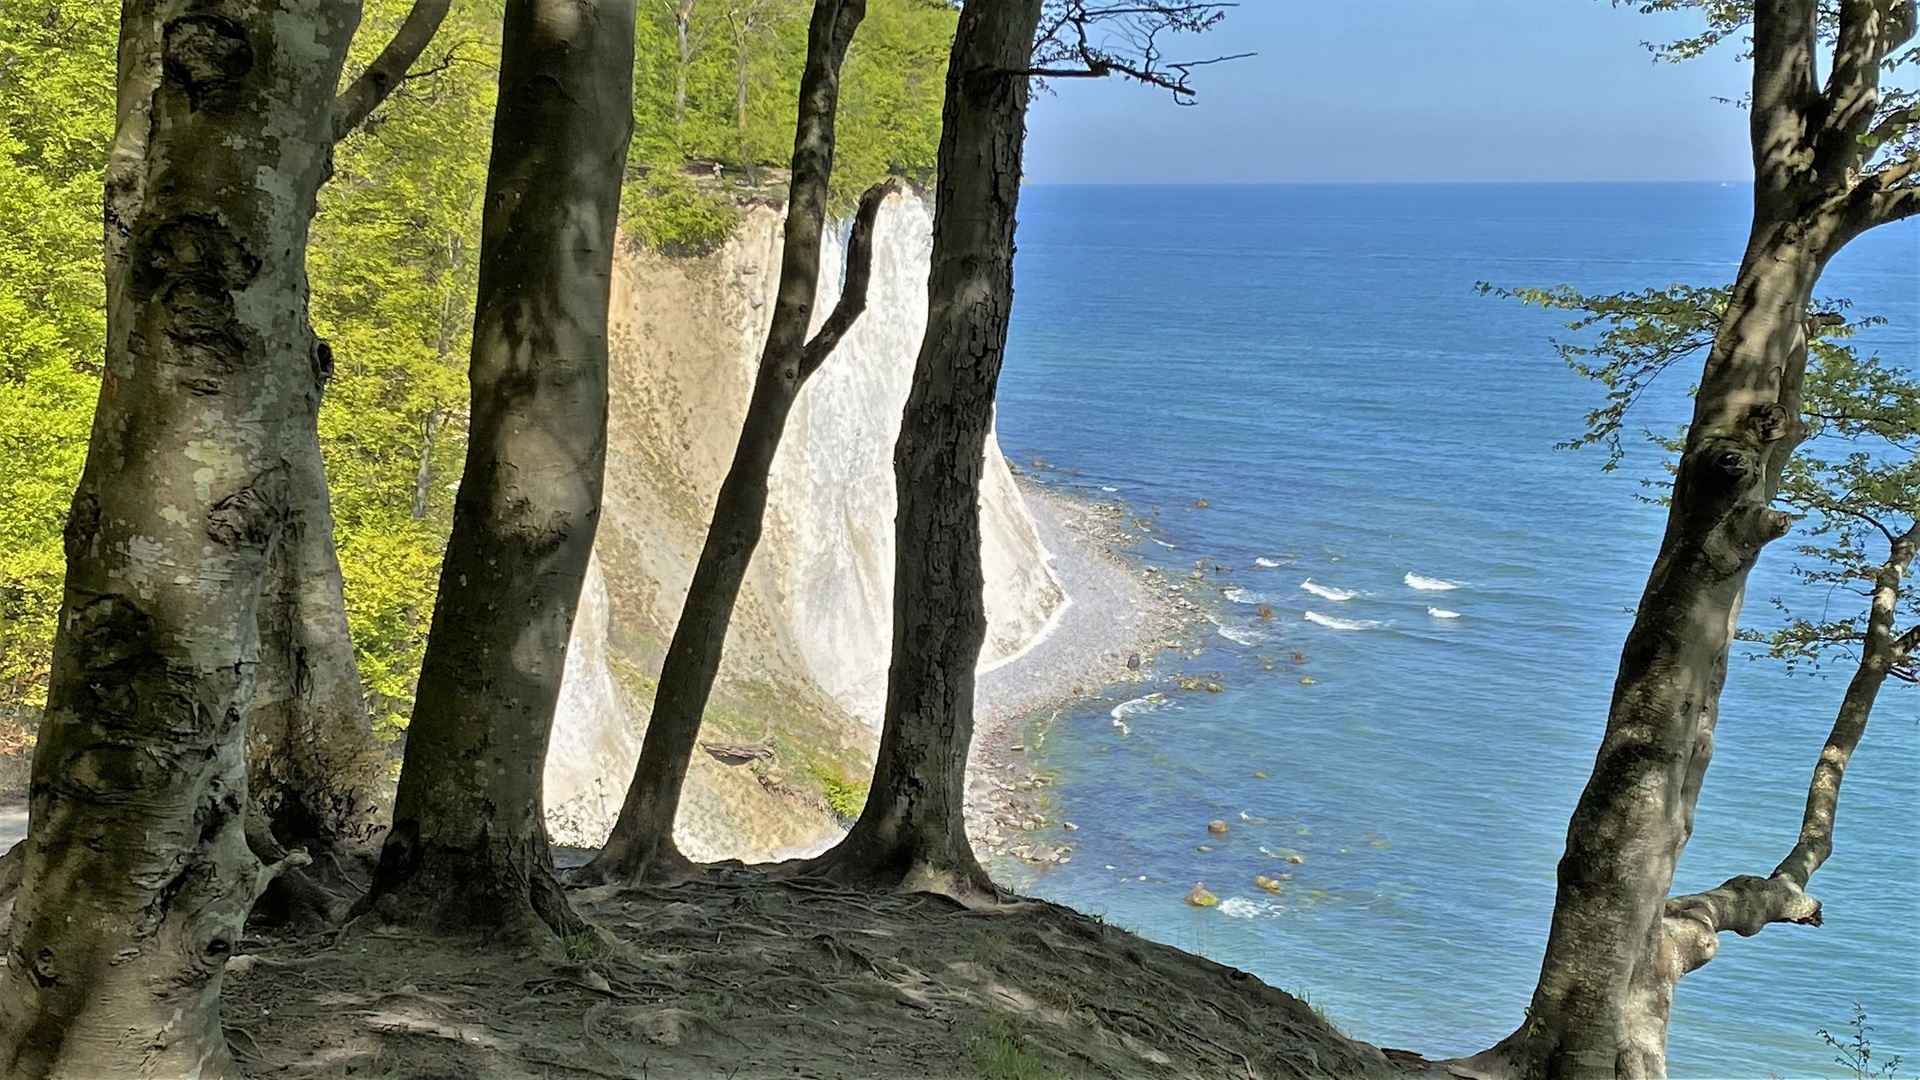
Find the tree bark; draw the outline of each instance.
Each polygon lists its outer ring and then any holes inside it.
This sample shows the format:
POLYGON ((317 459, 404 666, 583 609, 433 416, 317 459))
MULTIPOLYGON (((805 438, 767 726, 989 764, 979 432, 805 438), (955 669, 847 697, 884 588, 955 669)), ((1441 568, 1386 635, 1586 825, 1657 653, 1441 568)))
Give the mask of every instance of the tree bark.
MULTIPOLYGON (((261 654, 247 744, 252 821, 248 833, 255 854, 270 862, 292 850, 312 849, 352 855, 365 849, 384 819, 388 793, 380 775, 385 753, 373 733, 350 632, 318 429, 321 398, 332 371, 331 353, 323 342, 314 354, 300 407, 289 423, 289 507, 282 538, 270 561, 260 608, 261 654)), ((448 0, 417 0, 404 22, 373 63, 334 99, 331 133, 335 142, 352 132, 396 89, 435 35, 450 6, 448 0)), ((343 904, 298 870, 276 877, 260 901, 256 918, 299 925, 330 919, 343 904)))
POLYGON ((1868 63, 1838 61, 1825 90, 1815 85, 1816 0, 1758 0, 1755 6, 1753 104, 1750 119, 1756 179, 1754 219, 1746 251, 1705 368, 1675 479, 1667 528, 1623 652, 1607 724, 1591 776, 1572 815, 1542 971, 1524 1025, 1496 1047, 1455 1065, 1465 1076, 1654 1077, 1665 1075, 1665 1004, 1675 978, 1662 960, 1673 871, 1692 832, 1695 806, 1712 752, 1718 700, 1748 574, 1766 544, 1786 533, 1791 519, 1770 508, 1782 470, 1801 438, 1806 314, 1813 289, 1828 258, 1871 223, 1856 210, 1864 150, 1857 137, 1871 115, 1879 60, 1913 33, 1909 0, 1852 0, 1843 6, 1841 47, 1878 53, 1868 63))
POLYGON ((123 9, 122 87, 107 195, 108 362, 85 468, 67 526, 67 577, 46 712, 34 761, 28 839, 0 995, 0 1072, 11 1077, 220 1076, 230 1070, 217 1009, 222 970, 250 905, 277 867, 264 866, 247 850, 244 742, 258 659, 257 601, 290 505, 287 427, 319 349, 306 322, 305 239, 330 144, 331 102, 360 6, 350 0, 179 5, 130 0, 123 9))
MULTIPOLYGON (((865 0, 816 0, 802 81, 778 291, 748 411, 660 677, 639 760, 616 824, 600 853, 575 878, 581 882, 642 881, 651 873, 678 873, 690 865, 673 844, 672 826, 707 702, 719 668, 734 606, 760 536, 768 497, 769 476, 791 408, 805 382, 826 355, 806 341, 816 295, 823 229, 832 171, 839 68, 867 6, 865 0)), ((881 184, 863 198, 849 255, 848 285, 829 328, 836 327, 835 342, 864 305, 873 223, 889 186, 881 184)))
POLYGON ((543 825, 541 775, 571 627, 598 522, 606 441, 608 302, 620 188, 631 127, 634 0, 510 0, 506 10, 498 106, 489 176, 471 366, 472 404, 469 444, 394 811, 367 907, 386 920, 447 932, 478 932, 531 940, 580 929, 555 877, 543 825))
POLYGON ((1664 905, 1657 962, 1642 986, 1630 1034, 1645 1056, 1663 1058, 1673 993, 1680 979, 1708 963, 1718 954, 1718 934, 1729 931, 1751 937, 1773 923, 1792 923, 1819 927, 1823 920, 1821 903, 1806 892, 1812 877, 1832 854, 1833 833, 1843 775, 1863 735, 1879 692, 1893 668, 1906 659, 1910 645, 1896 632, 1895 617, 1903 580, 1920 545, 1920 523, 1892 540, 1889 556, 1875 577, 1862 655, 1812 773, 1800 832, 1794 847, 1769 876, 1740 875, 1707 892, 1668 899, 1664 905))
POLYGON ((270 561, 259 611, 261 655, 248 739, 250 789, 272 835, 282 844, 350 848, 369 842, 381 816, 380 769, 385 755, 373 734, 346 614, 342 576, 333 539, 333 523, 316 428, 320 382, 315 378, 287 432, 298 451, 289 458, 289 507, 282 538, 270 561))
POLYGON ((978 506, 984 452, 1005 345, 1012 299, 1015 217, 1020 187, 1031 56, 1042 0, 971 0, 962 8, 950 60, 938 163, 928 321, 894 455, 898 500, 891 667, 879 758, 866 806, 846 839, 807 868, 810 872, 864 887, 938 891, 964 897, 992 891, 968 844, 963 817, 965 765, 972 733, 976 665, 985 634, 978 506))

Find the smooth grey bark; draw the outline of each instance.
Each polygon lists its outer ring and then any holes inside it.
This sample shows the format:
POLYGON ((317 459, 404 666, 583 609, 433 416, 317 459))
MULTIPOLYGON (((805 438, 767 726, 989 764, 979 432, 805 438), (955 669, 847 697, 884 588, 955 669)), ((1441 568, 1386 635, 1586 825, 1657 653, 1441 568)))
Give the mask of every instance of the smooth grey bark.
POLYGON ((970 0, 961 10, 948 71, 938 163, 929 292, 929 317, 895 451, 895 477, 898 501, 891 665, 879 757, 865 808, 845 840, 807 867, 806 872, 865 887, 936 891, 962 896, 990 894, 992 887, 972 854, 963 820, 965 764, 972 734, 976 667, 986 630, 978 505, 984 454, 1012 304, 1015 217, 1019 195, 1031 59, 1042 0, 970 0))
POLYGON ((840 303, 813 343, 806 339, 816 297, 822 239, 832 172, 840 65, 866 9, 866 0, 815 0, 802 79, 779 284, 748 410, 663 667, 640 755, 618 819, 599 855, 575 876, 581 883, 637 882, 651 875, 679 873, 689 865, 673 843, 672 828, 704 712, 720 665, 732 612, 762 531, 770 473, 791 408, 804 385, 864 307, 874 221, 890 185, 880 184, 863 197, 849 250, 849 274, 840 303))
POLYGON ((29 833, 0 986, 0 1073, 12 1077, 220 1076, 230 1071, 216 1007, 223 967, 254 898, 279 867, 265 866, 247 850, 244 742, 258 659, 257 600, 289 507, 288 423, 319 347, 306 322, 305 240, 317 190, 326 172, 333 94, 360 8, 353 0, 291 0, 183 5, 131 0, 124 7, 118 128, 107 175, 108 339, 103 383, 85 468, 66 527, 67 576, 46 709, 32 772, 29 833))
POLYGON ((580 929, 555 877, 543 823, 541 776, 571 628, 597 525, 606 445, 608 303, 620 190, 631 127, 634 0, 510 0, 506 8, 499 94, 485 208, 471 367, 472 409, 468 448, 394 811, 366 907, 387 921, 447 932, 477 932, 531 940, 580 929))
POLYGON ((1806 892, 1812 877, 1831 855, 1839 795, 1845 771, 1865 731, 1878 694, 1889 674, 1913 652, 1919 632, 1899 633, 1894 622, 1903 580, 1920 546, 1920 523, 1891 540, 1889 556, 1875 574, 1861 656, 1811 776, 1800 833, 1792 850, 1768 876, 1739 875, 1706 892, 1667 899, 1662 916, 1659 960, 1638 1009, 1650 1020, 1639 1027, 1644 1038, 1658 1038, 1644 1051, 1664 1055, 1665 1033, 1674 990, 1681 978, 1715 958, 1722 931, 1750 937, 1776 922, 1821 926, 1822 904, 1806 892))
MULTIPOLYGON (((290 420, 289 501, 284 532, 270 562, 259 611, 261 652, 247 746, 252 812, 248 835, 256 856, 275 862, 291 849, 363 854, 386 815, 390 784, 383 779, 384 750, 374 736, 350 632, 318 429, 322 393, 332 373, 331 353, 323 342, 314 353, 301 406, 290 420)), ((334 143, 354 131, 395 90, 434 36, 448 11, 448 0, 419 0, 375 61, 335 97, 331 130, 334 143)), ((310 924, 333 916, 341 903, 298 870, 274 879, 255 914, 266 921, 310 924)))
POLYGON ((1590 778, 1571 817, 1542 971, 1524 1024, 1498 1046, 1453 1065, 1463 1076, 1654 1077, 1665 1075, 1666 1002, 1674 979, 1664 949, 1672 874, 1693 829, 1694 809, 1712 752, 1718 700, 1748 574, 1766 544, 1787 533, 1789 517, 1771 508, 1783 467, 1804 434, 1801 403, 1806 357, 1805 325, 1811 293, 1827 260, 1860 231, 1915 212, 1905 194, 1890 187, 1907 174, 1899 165, 1862 176, 1869 149, 1862 141, 1877 108, 1880 61, 1914 33, 1912 0, 1845 0, 1831 79, 1824 88, 1815 82, 1817 0, 1757 0, 1754 13, 1754 85, 1750 121, 1756 181, 1754 221, 1745 254, 1703 374, 1675 480, 1666 533, 1626 641, 1603 739, 1590 778))

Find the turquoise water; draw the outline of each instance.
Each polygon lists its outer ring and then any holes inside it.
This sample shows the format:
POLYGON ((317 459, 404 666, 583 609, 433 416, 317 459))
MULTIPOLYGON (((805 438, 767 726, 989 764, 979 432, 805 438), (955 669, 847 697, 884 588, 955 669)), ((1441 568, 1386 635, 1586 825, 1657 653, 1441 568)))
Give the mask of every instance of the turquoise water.
MULTIPOLYGON (((1046 734, 1039 763, 1057 773, 1056 816, 1075 823, 1073 860, 1026 883, 1034 891, 1300 991, 1356 1037, 1431 1053, 1474 1051, 1519 1022, 1539 963, 1567 817, 1592 763, 1628 618, 1656 548, 1663 514, 1632 497, 1658 459, 1646 451, 1605 475, 1598 452, 1556 452, 1597 398, 1548 348, 1556 316, 1473 294, 1474 282, 1608 289, 1730 281, 1745 238, 1748 191, 1702 184, 1155 188, 1029 187, 1023 200, 1015 326, 1000 395, 999 436, 1012 461, 1046 460, 1050 481, 1125 503, 1156 524, 1137 557, 1181 576, 1206 559, 1222 626, 1197 657, 1162 655, 1158 670, 1218 680, 1220 694, 1158 686, 1166 701, 1123 705, 1115 696, 1066 711, 1046 734), (1181 902, 1199 880, 1226 902, 1208 911, 1181 902), (1292 873, 1278 898, 1252 886, 1253 875, 1292 873), (1460 586, 1431 592, 1408 587, 1408 573, 1460 586), (1208 837, 1211 818, 1234 825, 1226 839, 1208 837)), ((1834 857, 1814 881, 1827 925, 1724 938, 1720 958, 1683 982, 1674 1010, 1670 1068, 1677 1077, 1838 1075, 1815 1029, 1844 1025, 1857 998, 1869 1012, 1880 1051, 1920 1057, 1919 690, 1890 683, 1845 785, 1834 857)), ((1789 677, 1766 661, 1735 661, 1680 890, 1709 887, 1736 873, 1767 873, 1792 844, 1810 771, 1845 678, 1789 677)), ((1831 265, 1821 291, 1891 320, 1865 338, 1887 358, 1911 366, 1920 351, 1920 228, 1911 222, 1860 239, 1831 265)), ((1790 588, 1788 543, 1776 544, 1756 574, 1745 621, 1764 626, 1771 596, 1790 588)), ((1640 420, 1663 431, 1680 422, 1694 365, 1659 384, 1640 420)))

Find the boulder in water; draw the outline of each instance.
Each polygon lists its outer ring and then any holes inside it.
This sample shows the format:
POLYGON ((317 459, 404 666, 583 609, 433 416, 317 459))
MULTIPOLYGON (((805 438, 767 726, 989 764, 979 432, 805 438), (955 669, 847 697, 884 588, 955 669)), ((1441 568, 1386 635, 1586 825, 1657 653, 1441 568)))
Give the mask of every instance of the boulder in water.
POLYGON ((1220 899, 1204 887, 1204 883, 1197 882, 1190 892, 1185 896, 1185 902, 1195 907, 1209 907, 1218 905, 1220 899))
POLYGON ((1226 835, 1229 831, 1229 826, 1225 821, 1216 819, 1208 823, 1208 832, 1215 835, 1226 835))

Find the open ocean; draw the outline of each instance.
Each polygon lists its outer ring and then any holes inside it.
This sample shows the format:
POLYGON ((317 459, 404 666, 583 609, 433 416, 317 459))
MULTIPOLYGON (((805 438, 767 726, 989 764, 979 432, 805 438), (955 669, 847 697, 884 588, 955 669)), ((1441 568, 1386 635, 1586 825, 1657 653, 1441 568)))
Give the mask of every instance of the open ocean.
MULTIPOLYGON (((1538 970, 1567 819, 1593 761, 1627 624, 1656 549, 1665 513, 1633 498, 1660 458, 1646 448, 1608 475, 1602 451, 1557 452, 1601 392, 1563 367, 1548 343, 1566 316, 1474 294, 1474 282, 1603 290, 1731 281, 1745 238, 1751 194, 1739 184, 1205 187, 1027 187, 1023 198, 1013 335, 1000 393, 999 436, 1009 459, 1055 484, 1125 504, 1156 525, 1137 557, 1175 576, 1218 563, 1218 625, 1198 659, 1163 653, 1157 670, 1218 680, 1220 694, 1150 685, 1067 709, 1048 728, 1036 764, 1057 774, 1051 815, 1077 824, 1072 862, 1020 880, 1031 891, 1251 972, 1309 999, 1352 1036, 1435 1055, 1481 1049, 1517 1026, 1538 970), (1198 880, 1224 901, 1204 911, 1182 901, 1198 880), (1253 875, 1292 873, 1279 897, 1254 887, 1253 875), (1214 818, 1232 823, 1230 837, 1208 837, 1214 818)), ((1674 1007, 1669 1064, 1674 1077, 1840 1076, 1816 1029, 1842 1030, 1857 999, 1869 1013, 1876 1056, 1920 1053, 1920 690, 1890 681, 1843 788, 1834 855, 1810 890, 1825 903, 1825 927, 1774 926, 1751 940, 1724 934, 1719 958, 1682 982, 1674 1007)), ((1723 701, 1717 747, 1676 889, 1707 889, 1735 873, 1768 873, 1794 841, 1812 765, 1849 673, 1787 676, 1773 661, 1735 659, 1723 701)), ((1860 238, 1830 265, 1820 291, 1890 321, 1859 339, 1899 366, 1920 365, 1920 223, 1910 221, 1860 238)), ((1769 597, 1792 590, 1790 539, 1772 545, 1752 579, 1743 624, 1771 625, 1769 597)), ((1638 420, 1667 432, 1683 420, 1698 358, 1662 379, 1638 420)))

